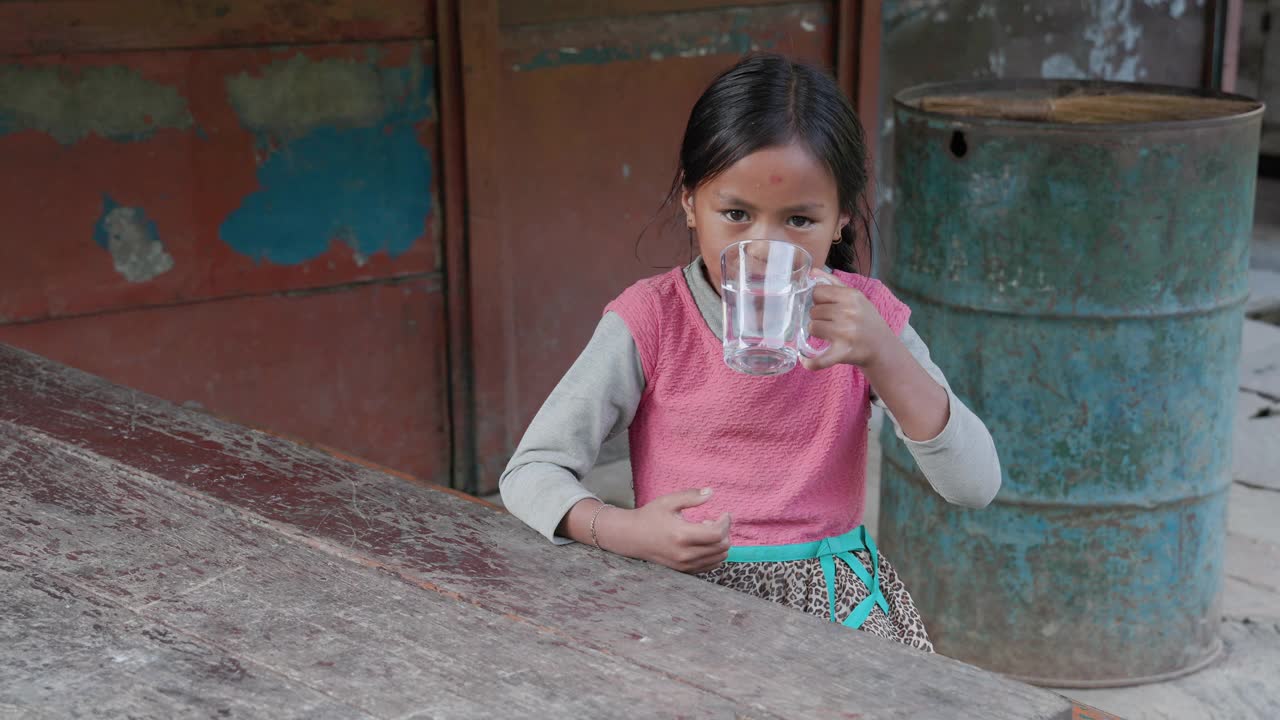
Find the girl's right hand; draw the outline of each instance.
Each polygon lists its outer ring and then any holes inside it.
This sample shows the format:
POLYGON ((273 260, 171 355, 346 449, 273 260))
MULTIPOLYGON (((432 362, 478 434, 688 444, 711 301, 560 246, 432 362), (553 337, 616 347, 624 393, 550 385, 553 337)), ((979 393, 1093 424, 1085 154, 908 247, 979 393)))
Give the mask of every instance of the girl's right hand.
POLYGON ((711 496, 711 489, 691 489, 659 497, 639 509, 607 513, 599 519, 598 534, 602 547, 617 553, 661 564, 686 573, 698 573, 713 569, 726 559, 730 544, 731 515, 724 513, 716 521, 688 522, 680 514, 682 510, 704 504, 711 496))

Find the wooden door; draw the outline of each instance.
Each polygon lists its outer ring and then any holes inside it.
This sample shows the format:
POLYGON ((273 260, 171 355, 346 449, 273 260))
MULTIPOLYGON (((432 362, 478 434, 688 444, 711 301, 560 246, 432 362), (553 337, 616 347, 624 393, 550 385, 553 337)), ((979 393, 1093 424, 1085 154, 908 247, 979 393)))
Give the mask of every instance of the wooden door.
POLYGON ((479 492, 491 491, 524 428, 590 336, 604 305, 633 281, 690 261, 690 241, 682 222, 673 226, 661 208, 676 171, 678 147, 691 105, 713 76, 752 50, 777 51, 834 70, 854 98, 873 97, 879 3, 831 2, 717 2, 712 0, 583 2, 568 0, 483 0, 459 5, 467 152, 467 239, 474 436, 464 439, 475 459, 466 487, 479 492), (858 63, 859 46, 868 60, 858 63))

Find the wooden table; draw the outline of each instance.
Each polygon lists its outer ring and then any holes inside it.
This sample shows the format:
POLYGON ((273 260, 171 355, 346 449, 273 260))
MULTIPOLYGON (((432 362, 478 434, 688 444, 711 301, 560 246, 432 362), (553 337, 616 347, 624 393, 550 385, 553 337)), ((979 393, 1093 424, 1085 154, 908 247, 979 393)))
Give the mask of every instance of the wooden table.
POLYGON ((1040 718, 1090 717, 1060 696, 846 629, 662 568, 577 546, 554 547, 500 510, 448 491, 420 486, 376 468, 178 407, 14 349, 0 345, 0 716, 36 717, 393 718, 463 717, 1040 718))

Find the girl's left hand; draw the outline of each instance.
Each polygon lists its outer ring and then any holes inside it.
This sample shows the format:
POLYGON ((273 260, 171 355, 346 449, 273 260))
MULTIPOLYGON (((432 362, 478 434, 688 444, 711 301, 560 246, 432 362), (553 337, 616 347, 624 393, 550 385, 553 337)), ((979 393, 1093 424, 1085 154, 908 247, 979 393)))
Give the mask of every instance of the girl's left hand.
POLYGON ((816 359, 802 358, 803 366, 812 372, 842 363, 868 367, 877 363, 886 348, 897 338, 870 300, 861 292, 845 285, 828 273, 817 271, 832 281, 834 285, 819 284, 814 288, 810 330, 811 336, 829 342, 831 346, 816 359))

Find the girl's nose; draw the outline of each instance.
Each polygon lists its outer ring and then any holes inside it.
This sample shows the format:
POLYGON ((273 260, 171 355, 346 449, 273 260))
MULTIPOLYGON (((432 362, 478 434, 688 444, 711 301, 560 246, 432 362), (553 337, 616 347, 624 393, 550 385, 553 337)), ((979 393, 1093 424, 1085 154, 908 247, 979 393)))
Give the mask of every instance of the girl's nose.
POLYGON ((783 227, 773 223, 759 222, 752 228, 754 237, 761 239, 774 240, 786 240, 787 236, 783 227))

